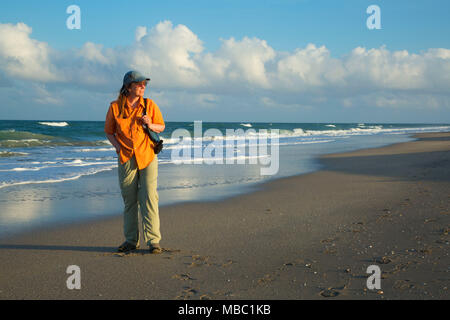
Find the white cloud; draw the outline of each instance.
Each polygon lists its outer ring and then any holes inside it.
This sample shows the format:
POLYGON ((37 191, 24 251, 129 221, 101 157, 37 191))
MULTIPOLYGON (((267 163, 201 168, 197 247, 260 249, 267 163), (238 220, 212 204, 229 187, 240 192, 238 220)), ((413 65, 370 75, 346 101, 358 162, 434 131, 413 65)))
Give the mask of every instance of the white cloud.
POLYGON ((147 35, 147 27, 143 26, 139 26, 136 28, 135 35, 135 41, 138 42, 145 36, 147 35))
POLYGON ((391 52, 384 48, 368 50, 364 48, 359 47, 354 49, 348 57, 344 61, 344 66, 346 70, 345 78, 350 83, 357 83, 357 81, 373 88, 395 89, 399 89, 403 90, 424 88, 428 86, 428 78, 427 80, 424 73, 426 65, 426 62, 423 56, 415 54, 410 54, 405 50, 401 51, 391 52))
POLYGON ((381 91, 381 92, 376 91, 368 94, 345 98, 341 101, 343 106, 351 108, 361 108, 361 106, 372 106, 378 108, 382 108, 394 110, 394 109, 401 110, 413 109, 434 112, 439 112, 439 110, 450 110, 450 100, 448 96, 442 95, 418 93, 413 95, 409 94, 406 92, 391 92, 393 91, 385 92, 381 91))
POLYGON ((241 41, 237 41, 233 38, 222 41, 222 45, 216 55, 223 62, 222 66, 226 65, 225 77, 237 84, 242 85, 243 82, 251 86, 256 86, 264 88, 269 88, 270 85, 267 76, 265 64, 275 58, 275 52, 271 47, 267 45, 266 41, 255 38, 244 37, 241 41))
POLYGON ((207 94, 197 94, 195 97, 194 101, 196 104, 196 105, 204 107, 213 107, 217 104, 220 99, 217 95, 211 94, 205 93, 207 94))
POLYGON ((103 45, 99 44, 95 44, 91 42, 86 42, 83 46, 78 52, 77 54, 83 59, 87 62, 96 63, 103 65, 112 65, 116 63, 116 59, 114 51, 110 49, 106 50, 103 50, 103 45))
POLYGON ((40 84, 33 84, 31 87, 32 96, 34 101, 39 104, 48 105, 59 105, 63 103, 63 101, 60 96, 50 93, 45 86, 46 85, 40 84))
POLYGON ((59 81, 60 77, 56 73, 55 69, 50 60, 50 48, 46 43, 35 40, 29 37, 32 31, 30 27, 23 23, 17 23, 16 25, 8 24, 0 24, 0 69, 4 72, 11 76, 36 81, 59 81))
POLYGON ((344 76, 345 78, 345 71, 343 67, 342 62, 337 59, 332 58, 328 49, 323 46, 318 48, 313 44, 308 44, 305 49, 297 49, 294 53, 279 60, 277 64, 277 68, 274 79, 277 89, 281 90, 285 87, 287 90, 306 91, 318 87, 331 86, 329 85, 340 86, 345 85, 344 76))
POLYGON ((64 98, 59 95, 60 86, 69 86, 92 92, 112 93, 112 99, 120 87, 123 74, 130 69, 136 69, 151 77, 151 87, 156 88, 156 95, 167 105, 183 104, 186 99, 190 99, 189 105, 212 108, 227 100, 224 96, 234 96, 236 100, 259 101, 261 105, 269 108, 310 109, 330 104, 352 108, 368 106, 374 107, 431 109, 448 108, 450 103, 450 49, 432 48, 418 54, 405 51, 391 51, 384 47, 367 49, 362 47, 355 48, 341 58, 333 57, 326 47, 309 44, 304 48, 298 48, 291 52, 278 52, 261 39, 245 37, 240 40, 234 38, 223 39, 220 48, 214 52, 206 51, 201 40, 185 25, 174 25, 169 21, 163 21, 152 27, 140 26, 135 29, 135 43, 126 47, 106 48, 101 44, 87 42, 81 48, 63 51, 52 50, 48 44, 31 38, 32 29, 23 23, 13 24, 0 24, 0 72, 6 75, 1 77, 0 86, 6 85, 5 80, 12 76, 34 84, 33 90, 25 94, 35 94, 37 103, 60 104, 64 98), (59 88, 50 85, 59 82, 59 88))
POLYGON ((309 105, 305 105, 300 103, 295 103, 283 102, 281 103, 276 101, 269 97, 262 97, 260 100, 261 104, 266 107, 277 110, 289 108, 290 109, 295 109, 299 110, 300 109, 309 110, 313 109, 313 107, 309 105))
POLYGON ((155 79, 160 86, 169 87, 194 87, 201 84, 200 71, 194 59, 195 55, 203 52, 203 46, 201 41, 190 29, 183 25, 174 26, 170 21, 164 21, 151 28, 148 32, 139 27, 136 38, 138 40, 126 53, 125 62, 132 68, 137 69, 155 79))

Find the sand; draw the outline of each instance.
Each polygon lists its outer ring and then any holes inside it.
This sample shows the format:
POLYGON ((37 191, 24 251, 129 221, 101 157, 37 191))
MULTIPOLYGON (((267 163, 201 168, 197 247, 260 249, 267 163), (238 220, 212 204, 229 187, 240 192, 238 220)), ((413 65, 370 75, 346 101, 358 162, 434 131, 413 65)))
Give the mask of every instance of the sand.
POLYGON ((303 175, 279 179, 260 185, 257 191, 220 201, 184 203, 160 208, 163 253, 159 255, 148 254, 146 246, 131 254, 117 254, 115 249, 122 241, 122 216, 84 223, 42 229, 0 241, 0 299, 289 299, 449 299, 450 273, 449 240, 450 220, 450 133, 415 134, 418 140, 384 147, 323 156, 318 160, 325 166, 322 170, 303 175), (69 265, 78 265, 81 271, 81 289, 68 290, 66 283, 69 276, 66 272, 69 265), (367 289, 369 265, 377 265, 381 271, 381 289, 367 289))

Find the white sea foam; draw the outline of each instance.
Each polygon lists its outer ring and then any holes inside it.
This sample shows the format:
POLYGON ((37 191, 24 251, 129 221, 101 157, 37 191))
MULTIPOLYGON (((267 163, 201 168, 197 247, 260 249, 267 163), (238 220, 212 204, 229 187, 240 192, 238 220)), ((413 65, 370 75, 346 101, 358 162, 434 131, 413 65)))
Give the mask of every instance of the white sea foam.
POLYGON ((73 151, 77 152, 101 152, 110 151, 114 151, 116 150, 112 147, 110 148, 92 148, 76 149, 73 151))
POLYGON ((16 140, 12 139, 8 139, 3 141, 9 142, 13 142, 17 143, 24 142, 42 142, 40 141, 48 142, 49 140, 30 139, 24 139, 16 140))
MULTIPOLYGON (((277 142, 279 143, 272 142, 271 145, 296 145, 307 144, 324 143, 333 142, 336 140, 330 139, 323 139, 315 140, 318 138, 310 138, 307 140, 297 141, 277 142)), ((187 143, 188 144, 174 144, 164 148, 164 150, 170 150, 177 149, 181 150, 184 148, 188 148, 192 150, 202 148, 205 146, 198 146, 187 143)), ((259 146, 257 138, 250 140, 253 142, 245 143, 239 143, 239 139, 236 144, 232 144, 236 149, 240 147, 250 147, 259 146)), ((226 143, 222 145, 224 148, 228 147, 226 143)))
MULTIPOLYGON (((286 129, 279 129, 278 139, 289 138, 311 139, 318 138, 328 138, 333 137, 346 138, 350 136, 369 135, 380 134, 384 133, 389 134, 402 134, 420 131, 421 132, 450 130, 450 126, 434 127, 408 128, 384 128, 380 125, 368 125, 360 124, 365 127, 359 127, 346 129, 314 130, 306 130, 302 128, 286 129)), ((258 143, 258 139, 270 139, 271 133, 271 129, 256 131, 251 130, 243 133, 244 135, 235 134, 210 137, 198 137, 194 138, 190 137, 182 137, 182 139, 172 138, 168 138, 164 139, 165 146, 164 150, 176 149, 185 146, 191 146, 191 148, 198 148, 200 144, 199 141, 202 140, 202 144, 214 141, 220 143, 221 139, 225 144, 236 141, 239 145, 239 141, 247 140, 251 143, 258 143)), ((290 141, 292 142, 284 143, 285 145, 294 144, 303 144, 303 142, 290 141)))
POLYGON ((228 162, 230 162, 236 160, 246 160, 264 158, 268 157, 268 155, 262 155, 252 156, 241 155, 237 156, 223 158, 219 158, 219 159, 207 157, 196 157, 191 159, 173 160, 159 160, 158 163, 165 164, 163 163, 181 164, 200 163, 206 163, 210 162, 212 163, 216 161, 222 161, 224 165, 228 162))
POLYGON ((3 157, 7 157, 22 156, 29 155, 29 153, 21 152, 4 151, 0 151, 0 158, 3 157))
POLYGON ((66 122, 38 122, 39 124, 48 126, 63 127, 70 125, 66 122))
POLYGON ((24 181, 10 182, 4 182, 0 183, 0 189, 7 187, 15 186, 19 185, 36 184, 53 183, 57 183, 67 181, 76 180, 83 176, 93 175, 104 171, 109 171, 117 167, 117 164, 106 167, 98 168, 89 170, 88 172, 84 172, 70 177, 61 178, 57 179, 37 180, 24 181))
MULTIPOLYGON (((45 169, 52 168, 61 168, 82 167, 95 166, 116 165, 116 160, 110 161, 100 161, 105 159, 99 158, 90 158, 85 160, 77 159, 70 161, 54 161, 34 162, 30 162, 27 164, 34 164, 34 167, 17 167, 5 169, 1 169, 0 172, 8 172, 15 171, 13 172, 35 171, 39 171, 45 169), (85 161, 90 160, 92 161, 85 161)), ((62 157, 60 160, 64 160, 62 157)))
POLYGON ((115 163, 115 161, 104 161, 90 162, 84 161, 80 159, 74 159, 76 160, 66 162, 62 162, 63 167, 67 166, 68 167, 80 167, 84 166, 103 165, 109 165, 115 163))
MULTIPOLYGON (((0 165, 4 172, 8 171, 12 174, 5 174, 5 179, 0 184, 0 188, 14 185, 42 183, 54 183, 77 179, 84 175, 91 175, 102 171, 111 170, 117 166, 117 158, 108 140, 103 140, 91 145, 78 145, 73 148, 66 148, 59 150, 57 146, 47 153, 47 149, 42 155, 46 158, 40 158, 42 148, 36 148, 40 161, 25 162, 10 158, 4 158, 0 165), (91 154, 96 151, 100 154, 91 154), (59 167, 60 169, 52 170, 59 167)), ((328 143, 357 135, 388 134, 397 135, 418 132, 425 132, 446 131, 450 130, 450 126, 426 126, 411 128, 390 128, 386 125, 365 124, 361 123, 350 128, 337 130, 332 123, 321 128, 325 130, 310 130, 302 128, 279 129, 279 139, 278 145, 283 146, 328 143)), ((225 129, 222 136, 191 138, 187 139, 183 137, 182 140, 174 138, 163 138, 165 146, 162 155, 159 159, 160 164, 176 163, 170 160, 171 149, 180 149, 187 147, 192 149, 203 148, 212 142, 223 146, 224 155, 223 162, 256 158, 245 154, 244 150, 238 148, 244 146, 249 147, 259 145, 264 138, 270 139, 271 129, 263 130, 256 130, 250 127, 245 123, 241 123, 241 129, 236 129, 227 136, 225 129), (225 150, 228 144, 232 144, 234 150, 228 159, 225 154, 225 150), (203 143, 192 143, 202 139, 203 143), (243 131, 244 135, 238 135, 243 131)), ((12 142, 21 142, 25 145, 40 146, 50 141, 48 136, 41 136, 37 139, 35 134, 24 135, 24 140, 2 140, 12 142)), ((206 158, 189 160, 194 163, 200 159, 202 163, 214 162, 215 158, 206 158)), ((9 136, 4 135, 9 138, 18 139, 13 135, 9 136)), ((5 154, 9 151, 0 151, 0 155, 5 154)), ((36 160, 32 151, 33 159, 28 160, 36 160)), ((278 129, 276 123, 273 128, 278 129)), ((179 162, 185 162, 182 160, 175 160, 179 162)), ((255 156, 262 158, 267 156, 255 156)))
POLYGON ((314 140, 312 141, 307 141, 289 142, 279 143, 279 145, 296 145, 309 144, 324 143, 333 142, 337 140, 314 140))
POLYGON ((42 169, 42 167, 33 167, 29 168, 17 167, 18 168, 2 169, 1 168, 0 172, 9 172, 14 171, 18 172, 27 171, 38 171, 42 169))
POLYGON ((38 171, 42 169, 38 167, 26 168, 19 167, 17 168, 9 169, 12 171, 38 171))
POLYGON ((436 131, 449 130, 450 126, 434 127, 408 128, 384 128, 378 124, 374 126, 367 126, 364 128, 355 128, 336 130, 304 130, 300 128, 296 129, 292 131, 288 130, 280 130, 280 138, 287 137, 303 137, 307 136, 311 137, 316 136, 340 136, 363 135, 371 135, 379 133, 385 133, 402 132, 406 133, 418 131, 436 131))

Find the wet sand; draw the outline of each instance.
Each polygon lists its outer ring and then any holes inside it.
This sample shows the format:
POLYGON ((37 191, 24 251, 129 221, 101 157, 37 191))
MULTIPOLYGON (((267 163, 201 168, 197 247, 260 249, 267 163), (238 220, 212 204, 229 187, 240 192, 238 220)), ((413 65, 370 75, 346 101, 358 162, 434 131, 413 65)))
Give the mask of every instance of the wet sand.
POLYGON ((117 254, 115 249, 122 241, 122 217, 118 217, 61 227, 44 229, 0 241, 0 299, 449 299, 450 273, 449 240, 450 220, 450 133, 427 133, 414 136, 419 140, 384 147, 323 156, 319 159, 325 169, 313 173, 280 179, 263 184, 255 192, 219 201, 178 204, 160 208, 164 252, 159 255, 148 254, 146 246, 131 254, 117 254), (66 285, 68 265, 78 265, 81 271, 81 289, 69 290, 66 285), (381 289, 367 289, 366 282, 369 275, 366 271, 371 264, 381 268, 381 289))

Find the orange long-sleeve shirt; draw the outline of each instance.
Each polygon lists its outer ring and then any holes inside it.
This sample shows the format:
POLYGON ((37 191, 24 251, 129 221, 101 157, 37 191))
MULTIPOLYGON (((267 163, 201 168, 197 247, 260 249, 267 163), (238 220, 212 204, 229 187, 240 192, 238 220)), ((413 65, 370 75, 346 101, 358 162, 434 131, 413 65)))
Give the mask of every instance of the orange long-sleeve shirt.
POLYGON ((121 147, 119 157, 120 162, 124 164, 135 155, 136 160, 139 170, 146 168, 156 156, 153 149, 154 144, 150 139, 143 129, 142 124, 138 123, 138 118, 142 117, 144 107, 146 107, 146 115, 150 118, 152 123, 157 124, 165 125, 161 112, 157 104, 150 99, 145 99, 141 97, 139 101, 139 105, 133 109, 125 103, 123 117, 119 118, 119 110, 117 100, 111 103, 106 116, 104 132, 108 134, 114 134, 121 147), (147 106, 145 106, 145 100, 147 100, 147 106))

